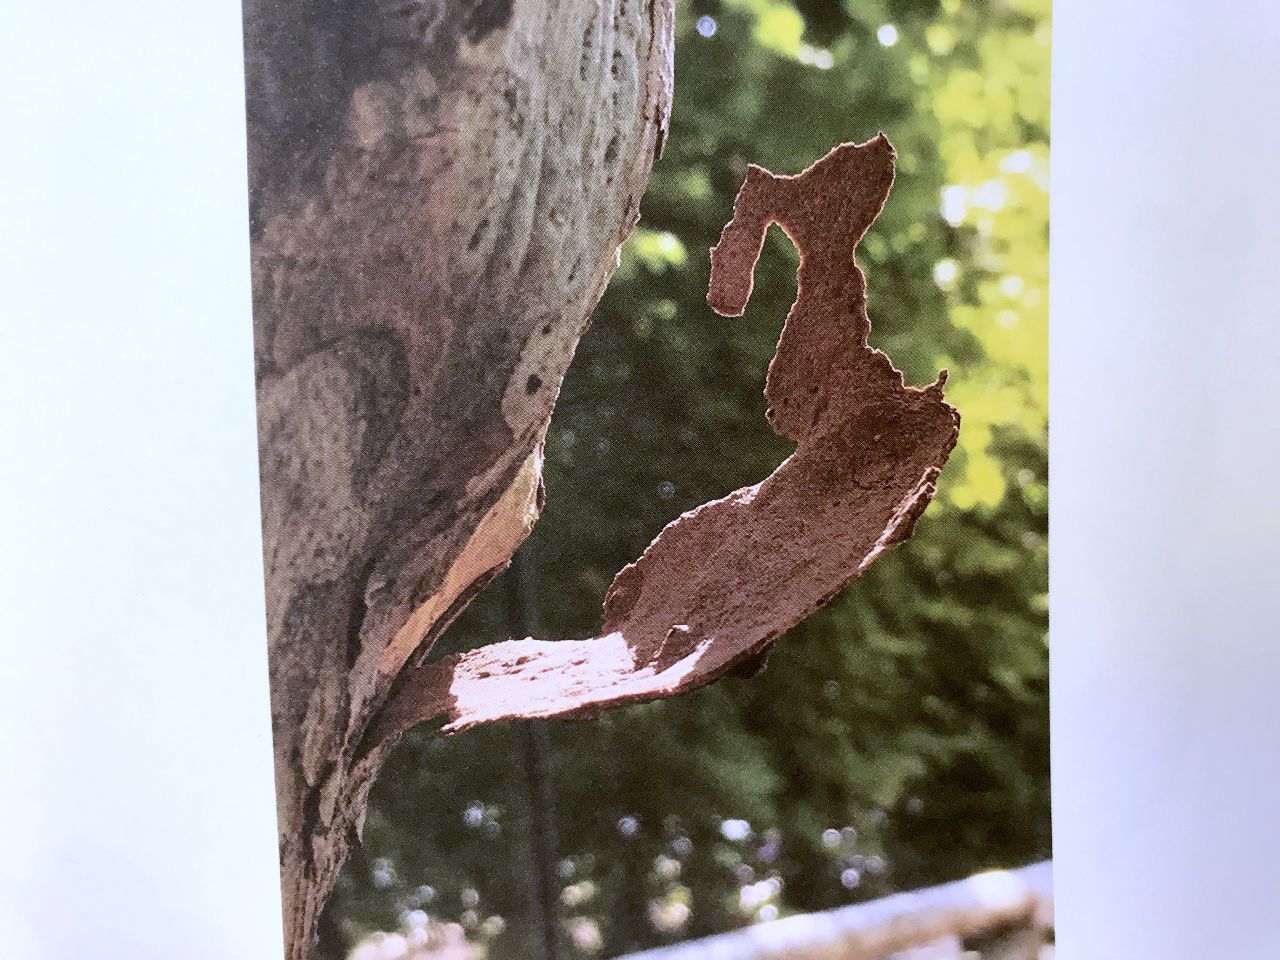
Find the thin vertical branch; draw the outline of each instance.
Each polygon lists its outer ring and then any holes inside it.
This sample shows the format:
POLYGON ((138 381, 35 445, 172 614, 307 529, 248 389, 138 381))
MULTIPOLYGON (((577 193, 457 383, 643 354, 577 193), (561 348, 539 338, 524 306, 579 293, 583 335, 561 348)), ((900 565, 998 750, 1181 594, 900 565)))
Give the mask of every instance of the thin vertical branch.
MULTIPOLYGON (((556 868, 558 857, 558 839, 555 820, 554 792, 548 774, 550 743, 545 721, 532 720, 523 722, 521 740, 529 829, 529 851, 528 866, 531 913, 542 960, 561 960, 563 954, 556 882, 556 868)), ((510 616, 513 633, 518 637, 530 636, 538 630, 538 615, 532 568, 528 554, 531 546, 527 545, 513 557, 511 568, 510 616)))

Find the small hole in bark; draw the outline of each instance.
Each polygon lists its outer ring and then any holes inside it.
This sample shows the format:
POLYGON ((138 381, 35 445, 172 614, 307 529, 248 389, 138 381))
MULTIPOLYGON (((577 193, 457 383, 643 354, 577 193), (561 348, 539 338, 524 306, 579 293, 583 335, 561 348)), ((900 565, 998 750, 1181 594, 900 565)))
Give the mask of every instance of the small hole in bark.
POLYGON ((529 394, 533 394, 539 390, 542 384, 541 378, 536 374, 531 374, 527 381, 526 387, 529 394))
POLYGON ((489 227, 489 220, 486 218, 479 223, 468 244, 468 250, 474 251, 479 245, 484 232, 489 227))
POLYGON ((619 136, 615 133, 607 145, 604 155, 604 160, 606 164, 611 164, 615 162, 617 158, 619 150, 619 136))

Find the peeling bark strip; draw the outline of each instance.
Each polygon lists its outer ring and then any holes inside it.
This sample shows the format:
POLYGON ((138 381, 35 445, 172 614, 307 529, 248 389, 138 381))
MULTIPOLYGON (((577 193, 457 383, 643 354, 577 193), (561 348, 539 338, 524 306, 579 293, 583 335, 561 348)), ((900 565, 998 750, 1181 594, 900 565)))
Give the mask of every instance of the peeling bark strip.
POLYGON ((615 263, 615 250, 633 227, 652 163, 665 136, 672 89, 672 0, 244 0, 255 339, 272 709, 287 957, 305 957, 319 913, 358 834, 378 761, 361 750, 401 669, 426 650, 478 589, 507 564, 541 507, 541 444, 562 376, 615 263))
POLYGON ((882 134, 864 145, 841 145, 797 177, 780 177, 752 165, 713 256, 709 303, 722 315, 741 315, 751 292, 753 273, 769 224, 778 223, 801 251, 797 298, 786 321, 767 379, 768 419, 775 431, 794 440, 798 449, 765 480, 684 514, 665 528, 637 561, 620 571, 605 598, 602 636, 583 641, 547 642, 530 639, 503 642, 409 670, 401 678, 375 735, 390 739, 416 723, 444 715, 449 732, 503 719, 585 715, 622 703, 659 698, 703 685, 765 652, 778 635, 830 600, 887 548, 905 539, 935 492, 934 483, 956 441, 960 417, 943 399, 944 373, 926 389, 908 387, 885 354, 869 346, 864 276, 854 261, 854 249, 883 206, 893 180, 894 151, 882 134))

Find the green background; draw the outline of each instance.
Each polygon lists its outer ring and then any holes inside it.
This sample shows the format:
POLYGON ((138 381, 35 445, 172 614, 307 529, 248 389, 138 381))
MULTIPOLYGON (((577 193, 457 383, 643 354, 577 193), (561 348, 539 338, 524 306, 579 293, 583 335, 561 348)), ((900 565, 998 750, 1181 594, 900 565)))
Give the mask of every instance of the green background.
POLYGON ((595 720, 545 724, 551 802, 539 811, 559 837, 555 859, 539 864, 531 854, 526 727, 512 724, 444 739, 425 729, 405 738, 375 788, 362 847, 351 858, 324 919, 320 954, 335 958, 369 932, 403 930, 429 920, 460 922, 494 960, 537 957, 530 884, 540 869, 559 895, 564 957, 604 957, 799 912, 830 907, 1050 856, 1046 516, 1049 0, 855 0, 684 0, 678 5, 675 103, 669 140, 642 204, 642 216, 565 382, 546 443, 547 508, 513 572, 493 584, 445 637, 450 650, 531 632, 544 639, 589 637, 598 626, 602 597, 614 574, 681 512, 762 478, 791 451, 764 423, 763 377, 795 289, 795 250, 772 229, 746 315, 724 320, 705 307, 708 259, 749 161, 794 174, 843 141, 863 141, 884 130, 900 156, 890 201, 857 253, 867 278, 873 339, 918 386, 949 369, 948 396, 963 414, 960 442, 914 538, 881 559, 835 603, 780 639, 760 676, 723 682, 672 701, 620 709, 595 720))

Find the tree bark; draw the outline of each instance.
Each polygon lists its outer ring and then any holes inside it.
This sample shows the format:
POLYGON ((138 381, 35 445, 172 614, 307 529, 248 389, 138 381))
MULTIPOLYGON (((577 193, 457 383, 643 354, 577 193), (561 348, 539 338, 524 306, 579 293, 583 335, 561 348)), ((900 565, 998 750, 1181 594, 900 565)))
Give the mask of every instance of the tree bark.
POLYGON ((376 764, 365 738, 402 667, 424 652, 475 592, 505 566, 537 516, 541 497, 541 444, 561 379, 616 261, 616 250, 636 221, 640 196, 665 137, 671 100, 673 0, 345 0, 306 4, 293 0, 245 0, 245 20, 253 288, 272 710, 287 957, 301 960, 311 947, 316 920, 360 827, 376 764))

